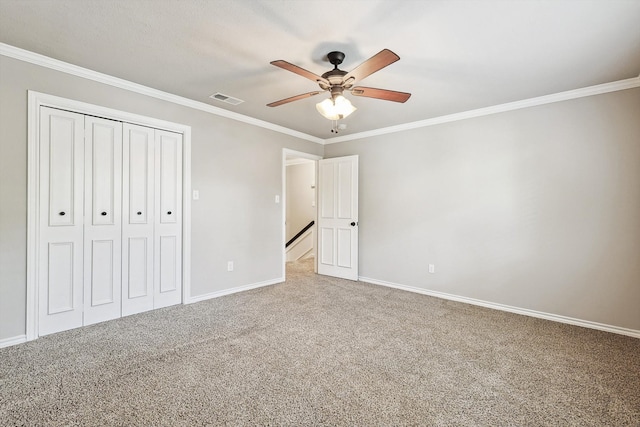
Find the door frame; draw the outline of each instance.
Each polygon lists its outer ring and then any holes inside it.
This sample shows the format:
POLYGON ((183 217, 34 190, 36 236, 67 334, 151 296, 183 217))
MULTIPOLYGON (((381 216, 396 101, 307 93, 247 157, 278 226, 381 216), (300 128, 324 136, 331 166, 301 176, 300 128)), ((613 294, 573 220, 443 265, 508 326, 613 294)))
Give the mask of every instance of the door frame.
POLYGON ((190 266, 191 252, 191 126, 171 122, 60 97, 29 90, 28 95, 28 129, 27 142, 28 146, 27 199, 27 279, 26 312, 26 341, 38 339, 38 292, 38 243, 40 235, 38 220, 40 187, 39 182, 39 141, 40 106, 55 108, 139 125, 183 134, 183 179, 182 183, 183 197, 182 203, 183 211, 182 236, 182 304, 188 304, 191 297, 191 270, 190 266))
MULTIPOLYGON (((286 176, 286 166, 287 157, 292 157, 308 159, 314 162, 314 181, 316 186, 315 197, 316 214, 315 215, 316 226, 317 226, 318 188, 318 161, 322 159, 322 156, 303 152, 285 148, 283 148, 282 155, 282 222, 282 240, 281 244, 282 252, 282 280, 286 280, 286 223, 286 191, 287 187, 286 176)), ((314 250, 316 255, 314 258, 314 272, 317 273, 317 232, 314 235, 314 250)))

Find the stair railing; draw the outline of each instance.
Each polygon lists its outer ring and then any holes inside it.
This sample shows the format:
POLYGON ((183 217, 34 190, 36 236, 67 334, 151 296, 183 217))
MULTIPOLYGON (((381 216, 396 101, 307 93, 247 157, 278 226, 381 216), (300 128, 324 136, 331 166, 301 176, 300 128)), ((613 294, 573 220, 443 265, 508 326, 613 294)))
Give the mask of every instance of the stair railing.
POLYGON ((292 243, 293 243, 309 229, 316 223, 313 220, 308 224, 285 244, 285 248, 289 247, 292 243))

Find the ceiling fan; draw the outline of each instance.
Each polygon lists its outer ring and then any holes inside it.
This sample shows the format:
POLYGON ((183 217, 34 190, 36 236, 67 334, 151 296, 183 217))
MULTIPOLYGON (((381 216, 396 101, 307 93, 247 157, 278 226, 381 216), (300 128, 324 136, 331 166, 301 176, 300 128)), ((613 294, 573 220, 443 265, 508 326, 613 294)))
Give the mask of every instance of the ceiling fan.
POLYGON ((398 55, 387 49, 384 49, 349 72, 343 71, 338 68, 345 58, 344 52, 334 51, 327 54, 329 62, 334 65, 333 69, 319 76, 307 70, 283 60, 272 61, 271 64, 302 76, 317 83, 321 90, 301 94, 267 104, 271 108, 295 101, 317 95, 326 91, 330 92, 331 97, 316 105, 319 112, 328 119, 336 121, 344 118, 357 109, 342 95, 345 90, 354 95, 403 103, 407 101, 412 94, 408 93, 360 86, 353 87, 355 83, 361 80, 400 59, 398 55))

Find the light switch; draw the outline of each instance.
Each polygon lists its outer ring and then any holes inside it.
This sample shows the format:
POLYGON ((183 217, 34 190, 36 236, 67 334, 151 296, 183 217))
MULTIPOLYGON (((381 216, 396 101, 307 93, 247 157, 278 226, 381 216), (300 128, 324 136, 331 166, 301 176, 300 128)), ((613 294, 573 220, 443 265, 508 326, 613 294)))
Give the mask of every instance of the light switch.
POLYGON ((277 195, 275 197, 275 203, 280 203, 280 197, 281 196, 277 195))
POLYGON ((197 190, 193 190, 193 200, 199 200, 199 191, 197 190))

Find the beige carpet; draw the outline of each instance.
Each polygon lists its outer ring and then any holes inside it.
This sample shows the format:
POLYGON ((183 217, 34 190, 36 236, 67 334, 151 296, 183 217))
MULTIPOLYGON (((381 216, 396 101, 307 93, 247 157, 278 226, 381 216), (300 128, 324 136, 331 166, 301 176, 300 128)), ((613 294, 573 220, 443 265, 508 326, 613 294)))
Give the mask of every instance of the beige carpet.
POLYGON ((377 425, 542 426, 640 426, 640 340, 487 309, 371 285, 312 275, 308 261, 289 265, 286 283, 185 306, 177 306, 44 337, 32 342, 0 350, 0 424, 5 425, 377 425))

